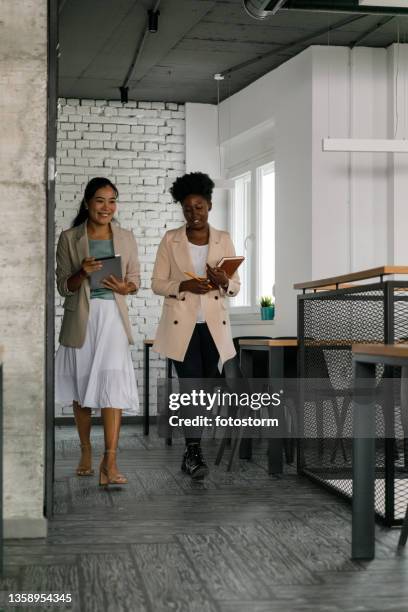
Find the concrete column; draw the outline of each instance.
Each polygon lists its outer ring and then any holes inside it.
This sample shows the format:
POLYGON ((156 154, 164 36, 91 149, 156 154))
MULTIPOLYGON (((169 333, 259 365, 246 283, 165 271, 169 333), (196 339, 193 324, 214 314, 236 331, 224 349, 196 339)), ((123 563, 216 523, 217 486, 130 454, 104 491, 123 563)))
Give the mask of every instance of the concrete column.
POLYGON ((0 0, 0 114, 2 127, 0 133, 0 175, 1 195, 0 254, 1 283, 0 306, 0 344, 4 344, 4 512, 6 537, 42 537, 46 535, 46 521, 43 516, 44 488, 44 425, 45 403, 44 374, 45 342, 45 316, 46 188, 45 181, 46 159, 47 95, 47 0, 0 0))

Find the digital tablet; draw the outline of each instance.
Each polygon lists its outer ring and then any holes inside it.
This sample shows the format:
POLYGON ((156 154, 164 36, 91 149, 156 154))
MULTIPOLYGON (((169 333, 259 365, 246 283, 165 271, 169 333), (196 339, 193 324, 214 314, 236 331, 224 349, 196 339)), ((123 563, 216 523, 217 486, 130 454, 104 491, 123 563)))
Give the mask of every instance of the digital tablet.
POLYGON ((122 280, 121 255, 116 255, 112 257, 105 257, 97 258, 97 260, 101 262, 103 266, 100 270, 93 272, 90 276, 90 289, 96 289, 105 288, 101 282, 109 276, 112 275, 122 280))

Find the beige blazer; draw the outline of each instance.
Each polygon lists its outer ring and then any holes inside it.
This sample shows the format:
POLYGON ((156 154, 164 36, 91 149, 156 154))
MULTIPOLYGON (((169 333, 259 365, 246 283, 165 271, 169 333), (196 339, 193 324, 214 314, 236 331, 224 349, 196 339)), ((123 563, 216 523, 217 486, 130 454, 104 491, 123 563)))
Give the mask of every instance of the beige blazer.
MULTIPOLYGON (((87 278, 76 292, 69 291, 67 287, 67 279, 80 269, 83 259, 90 256, 88 238, 86 228, 86 222, 80 225, 62 232, 59 238, 56 255, 57 264, 56 271, 58 293, 65 298, 64 305, 64 314, 59 339, 60 344, 70 347, 79 348, 84 344, 89 313, 90 297, 90 286, 87 278)), ((111 223, 114 249, 115 254, 121 255, 122 273, 124 279, 135 284, 138 290, 140 284, 140 269, 138 257, 137 244, 132 232, 124 229, 115 223, 111 223)), ((115 298, 130 344, 134 343, 127 308, 126 296, 114 293, 115 298)))
MULTIPOLYGON (((226 290, 213 290, 202 296, 188 292, 178 292, 180 281, 187 280, 186 271, 194 272, 186 232, 186 224, 177 229, 167 231, 159 245, 152 277, 152 289, 155 294, 164 296, 163 309, 152 349, 165 356, 178 361, 183 361, 194 329, 201 298, 203 314, 220 356, 222 364, 236 354, 232 339, 228 310, 225 299, 226 295, 232 297, 238 293, 240 286, 239 275, 235 273, 226 290)), ((235 256, 234 247, 228 232, 218 230, 210 226, 208 257, 207 261, 210 266, 215 266, 223 256, 235 256)))

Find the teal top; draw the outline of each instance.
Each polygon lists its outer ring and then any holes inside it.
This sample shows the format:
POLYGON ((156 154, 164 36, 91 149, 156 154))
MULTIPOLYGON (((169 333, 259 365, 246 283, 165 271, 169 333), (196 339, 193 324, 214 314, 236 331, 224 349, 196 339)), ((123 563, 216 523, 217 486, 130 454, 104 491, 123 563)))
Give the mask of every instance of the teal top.
MULTIPOLYGON (((91 257, 95 257, 97 259, 103 257, 109 257, 114 256, 113 240, 93 240, 89 239, 89 253, 91 257)), ((107 288, 100 288, 91 290, 90 295, 91 299, 95 298, 104 299, 108 299, 113 300, 115 299, 113 291, 107 288)))

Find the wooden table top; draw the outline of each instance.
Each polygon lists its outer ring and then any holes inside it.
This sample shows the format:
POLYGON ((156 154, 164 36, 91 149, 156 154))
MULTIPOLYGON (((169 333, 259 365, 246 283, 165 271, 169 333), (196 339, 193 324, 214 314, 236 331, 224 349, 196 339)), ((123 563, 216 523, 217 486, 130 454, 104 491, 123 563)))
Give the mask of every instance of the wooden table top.
POLYGON ((297 283, 293 285, 294 289, 321 289, 332 286, 335 289, 337 285, 348 283, 355 281, 363 280, 390 275, 399 275, 408 274, 408 266, 383 266, 379 267, 333 277, 297 283))
POLYGON ((408 343, 400 344, 380 344, 353 344, 352 349, 353 355, 369 355, 379 357, 397 357, 408 358, 408 343))
MULTIPOLYGON (((248 346, 252 345, 261 346, 298 346, 298 339, 284 339, 280 340, 276 339, 259 339, 253 338, 255 339, 243 339, 239 341, 240 346, 248 346)), ((144 345, 150 346, 155 342, 151 339, 144 339, 144 345)))
POLYGON ((243 347, 250 346, 255 346, 278 347, 294 347, 298 346, 298 339, 259 339, 253 338, 255 339, 243 339, 239 340, 239 345, 243 347))

